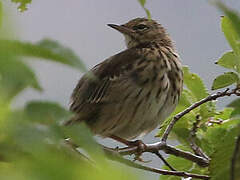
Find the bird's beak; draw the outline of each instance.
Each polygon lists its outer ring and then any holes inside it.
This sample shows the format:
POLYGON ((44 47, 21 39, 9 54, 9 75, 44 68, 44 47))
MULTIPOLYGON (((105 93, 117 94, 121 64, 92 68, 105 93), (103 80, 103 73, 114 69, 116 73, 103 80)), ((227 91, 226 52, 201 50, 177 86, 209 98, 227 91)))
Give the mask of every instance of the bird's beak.
POLYGON ((122 25, 109 24, 107 25, 111 27, 111 28, 115 29, 120 32, 126 35, 133 36, 133 30, 130 29, 122 25))

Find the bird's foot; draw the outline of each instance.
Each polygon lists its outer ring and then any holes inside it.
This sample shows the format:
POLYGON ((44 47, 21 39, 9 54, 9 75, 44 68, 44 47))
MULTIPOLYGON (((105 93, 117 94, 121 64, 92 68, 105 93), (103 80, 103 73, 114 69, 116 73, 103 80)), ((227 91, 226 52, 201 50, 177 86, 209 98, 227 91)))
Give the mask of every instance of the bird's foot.
POLYGON ((134 159, 136 162, 136 160, 142 162, 150 162, 148 161, 144 161, 141 157, 142 154, 145 150, 147 146, 142 142, 144 141, 139 140, 131 141, 115 136, 112 135, 111 138, 126 145, 128 147, 121 148, 117 147, 116 150, 119 151, 125 151, 131 149, 135 147, 137 149, 137 153, 136 151, 134 159))
POLYGON ((129 147, 138 147, 139 150, 143 149, 144 150, 146 146, 143 142, 144 141, 139 140, 131 141, 125 139, 117 136, 112 135, 109 137, 119 142, 128 146, 129 147))

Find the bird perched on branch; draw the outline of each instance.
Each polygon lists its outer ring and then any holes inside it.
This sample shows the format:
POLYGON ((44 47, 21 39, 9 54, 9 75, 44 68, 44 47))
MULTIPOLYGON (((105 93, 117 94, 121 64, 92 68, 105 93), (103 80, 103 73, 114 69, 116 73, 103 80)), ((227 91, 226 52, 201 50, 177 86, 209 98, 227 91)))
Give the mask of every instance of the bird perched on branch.
POLYGON ((71 105, 70 110, 74 113, 74 117, 65 124, 68 125, 84 121, 89 126, 93 133, 105 137, 110 137, 126 144, 132 139, 146 134, 150 132, 162 123, 174 110, 178 102, 183 84, 183 76, 179 59, 170 36, 166 32, 162 25, 158 24, 156 21, 144 18, 136 18, 123 25, 107 24, 109 26, 123 34, 125 37, 127 49, 109 58, 92 68, 90 71, 96 78, 89 78, 88 73, 81 78, 73 92, 71 99, 71 105))

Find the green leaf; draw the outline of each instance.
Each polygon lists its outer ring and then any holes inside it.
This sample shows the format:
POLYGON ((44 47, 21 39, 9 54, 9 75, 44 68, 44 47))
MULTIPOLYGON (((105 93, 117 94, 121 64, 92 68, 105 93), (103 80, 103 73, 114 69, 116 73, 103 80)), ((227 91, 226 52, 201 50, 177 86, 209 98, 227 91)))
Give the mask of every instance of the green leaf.
MULTIPOLYGON (((197 74, 193 73, 190 72, 188 67, 183 67, 184 77, 184 83, 194 96, 196 100, 194 102, 198 101, 208 96, 209 94, 206 87, 203 82, 202 80, 197 74)), ((215 103, 213 102, 209 102, 200 106, 200 110, 199 112, 202 118, 204 118, 205 119, 201 122, 205 122, 207 119, 207 118, 213 115, 215 111, 215 103)))
POLYGON ((89 153, 91 157, 100 162, 104 162, 105 160, 101 158, 99 160, 99 157, 103 157, 103 153, 101 148, 99 146, 94 139, 90 130, 84 123, 76 123, 76 124, 64 127, 63 128, 66 137, 70 138, 73 142, 80 146, 80 148, 84 149, 85 151, 89 153))
POLYGON ((234 156, 236 157, 234 157, 235 161, 232 165, 233 165, 234 175, 235 178, 238 179, 240 178, 240 133, 236 141, 235 145, 235 149, 234 154, 235 152, 234 156))
POLYGON ((217 113, 216 114, 214 117, 214 119, 219 120, 217 119, 223 120, 227 120, 231 118, 231 115, 234 110, 235 109, 228 107, 230 108, 225 108, 221 111, 220 111, 217 113))
POLYGON ((212 86, 212 90, 214 90, 226 87, 235 83, 238 83, 239 81, 239 79, 238 74, 237 74, 233 72, 226 72, 228 73, 223 73, 225 74, 221 75, 214 79, 213 85, 212 86))
POLYGON ((229 8, 222 3, 223 2, 217 1, 216 3, 219 9, 223 11, 225 13, 232 23, 233 26, 235 30, 238 34, 239 38, 240 36, 240 18, 238 12, 235 11, 229 8))
POLYGON ((29 101, 24 110, 27 116, 34 122, 38 122, 44 124, 55 124, 62 121, 70 119, 71 113, 59 105, 59 104, 51 102, 39 101, 31 101, 30 103, 29 101))
POLYGON ((144 9, 147 15, 148 19, 151 19, 151 15, 150 11, 146 8, 144 6, 144 9))
POLYGON ((223 31, 225 36, 233 50, 236 55, 240 57, 240 36, 236 31, 233 25, 231 20, 227 17, 223 17, 222 20, 222 31, 223 31))
POLYGON ((10 0, 15 3, 19 3, 18 9, 21 13, 22 12, 28 9, 27 6, 27 4, 31 3, 32 0, 10 0))
POLYGON ((71 50, 70 49, 63 46, 56 41, 46 39, 34 44, 25 42, 8 40, 0 40, 0 53, 11 54, 23 56, 35 57, 40 58, 46 59, 52 61, 58 62, 72 67, 77 68, 85 72, 86 72, 86 68, 77 55, 71 50))
POLYGON ((236 108, 240 108, 240 98, 236 99, 229 104, 228 103, 228 107, 236 108))
POLYGON ((197 100, 201 100, 201 99, 206 97, 207 95, 208 97, 208 93, 206 88, 203 82, 199 76, 197 74, 193 73, 190 72, 188 67, 184 66, 186 67, 183 67, 184 77, 184 83, 186 86, 193 94, 196 98, 197 100))
POLYGON ((233 51, 229 51, 231 52, 227 52, 215 63, 223 67, 234 70, 238 72, 240 72, 240 57, 237 57, 234 53, 233 51))
POLYGON ((231 114, 231 117, 239 117, 240 115, 240 98, 236 99, 229 104, 228 107, 230 107, 234 108, 234 110, 231 114))
POLYGON ((6 100, 2 98, 2 94, 0 92, 0 108, 1 106, 0 111, 0 128, 1 128, 7 119, 9 114, 10 114, 10 108, 9 103, 5 101, 6 100))
MULTIPOLYGON (((173 166, 173 167, 179 171, 181 171, 198 174, 206 174, 208 173, 208 169, 207 168, 203 168, 198 166, 192 162, 188 160, 181 158, 178 157, 173 155, 169 155, 167 159, 166 159, 169 164, 173 166)), ((183 179, 181 177, 171 176, 165 176, 161 175, 159 179, 160 180, 179 180, 183 179)), ((175 147, 181 150, 191 152, 190 148, 187 147, 182 145, 179 145, 175 147)), ((171 170, 165 165, 161 168, 168 170, 171 170)))
POLYGON ((16 59, 15 57, 7 56, 1 56, 1 52, 0 54, 0 92, 5 99, 11 99, 24 89, 28 87, 31 87, 39 91, 43 90, 42 89, 38 83, 38 82, 33 71, 25 64, 21 61, 16 59))
POLYGON ((138 0, 138 1, 142 7, 145 11, 147 15, 148 19, 151 19, 151 14, 149 10, 145 7, 146 1, 147 0, 138 0))
POLYGON ((140 6, 145 6, 146 0, 138 0, 138 2, 142 5, 140 6))
POLYGON ((230 172, 230 168, 231 160, 234 148, 233 144, 235 144, 236 138, 239 134, 240 130, 240 119, 234 119, 236 120, 231 120, 222 124, 223 125, 217 125, 212 128, 210 127, 207 132, 206 136, 209 141, 207 142, 212 145, 213 149, 213 154, 211 154, 211 160, 210 167, 209 167, 211 179, 215 180, 224 179, 231 179, 229 178, 230 172))

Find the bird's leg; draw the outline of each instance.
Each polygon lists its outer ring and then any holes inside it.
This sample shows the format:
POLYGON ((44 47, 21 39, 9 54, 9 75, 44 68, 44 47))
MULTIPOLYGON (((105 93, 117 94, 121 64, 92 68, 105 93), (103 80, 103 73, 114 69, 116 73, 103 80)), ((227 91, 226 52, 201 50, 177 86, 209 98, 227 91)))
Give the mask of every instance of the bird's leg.
POLYGON ((144 141, 139 140, 131 141, 125 139, 114 135, 110 135, 109 137, 119 142, 128 146, 128 147, 122 149, 126 149, 132 147, 137 147, 139 152, 140 152, 141 155, 141 152, 145 149, 146 145, 142 142, 144 141))
POLYGON ((141 140, 130 141, 114 135, 113 135, 109 136, 109 137, 117 141, 122 143, 123 144, 127 145, 128 147, 123 148, 119 149, 121 148, 117 148, 117 150, 121 150, 125 149, 125 150, 129 148, 136 147, 137 147, 137 154, 136 152, 134 160, 137 160, 141 162, 150 162, 148 161, 144 161, 141 157, 142 153, 144 150, 146 146, 141 140))
POLYGON ((137 146, 137 147, 141 146, 145 146, 145 144, 140 140, 130 141, 120 137, 114 135, 110 135, 109 137, 117 141, 130 147, 134 147, 137 146))

